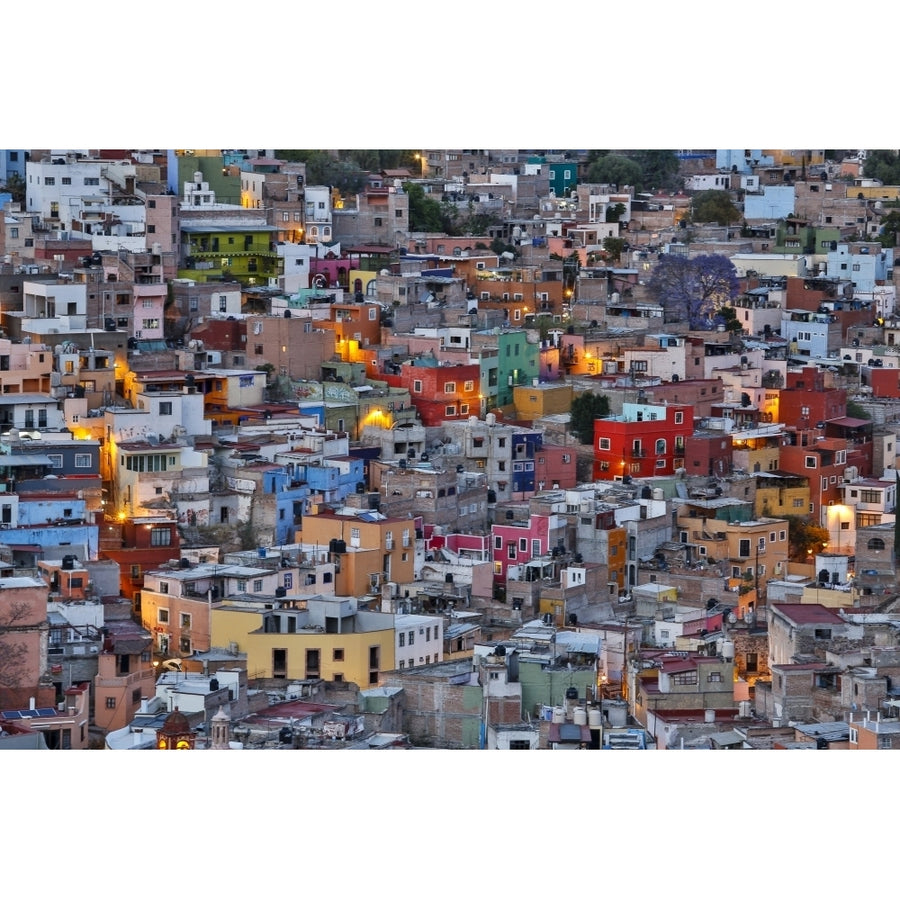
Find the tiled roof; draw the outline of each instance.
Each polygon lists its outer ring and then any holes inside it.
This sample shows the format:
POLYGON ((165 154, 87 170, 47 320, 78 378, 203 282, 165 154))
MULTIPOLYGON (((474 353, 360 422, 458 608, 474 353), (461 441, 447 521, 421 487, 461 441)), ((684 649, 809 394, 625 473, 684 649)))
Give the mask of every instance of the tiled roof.
POLYGON ((819 604, 802 604, 780 603, 773 605, 773 609, 796 625, 829 624, 842 625, 847 623, 835 612, 831 609, 819 604))

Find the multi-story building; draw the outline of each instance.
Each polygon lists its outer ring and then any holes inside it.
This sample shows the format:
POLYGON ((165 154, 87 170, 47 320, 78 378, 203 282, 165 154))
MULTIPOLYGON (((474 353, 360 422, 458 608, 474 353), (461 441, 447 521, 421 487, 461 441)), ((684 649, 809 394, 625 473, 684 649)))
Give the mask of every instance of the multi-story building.
POLYGON ((186 564, 145 573, 141 597, 141 621, 143 626, 154 634, 154 651, 161 657, 186 657, 195 652, 209 651, 211 645, 211 611, 215 601, 234 595, 252 594, 269 598, 273 605, 281 587, 278 571, 261 567, 207 563, 192 565, 185 559, 186 564))
POLYGON ((41 579, 23 576, 0 578, 0 708, 7 709, 27 708, 33 702, 39 707, 56 708, 56 693, 49 675, 48 649, 49 627, 47 606, 49 590, 48 585, 41 579))
POLYGON ((343 507, 338 511, 324 510, 304 516, 302 527, 302 541, 305 546, 327 548, 336 566, 335 593, 341 596, 362 596, 385 584, 409 585, 414 579, 414 567, 416 544, 416 521, 409 518, 389 518, 375 511, 364 511, 343 507))
POLYGON ((594 420, 594 479, 599 480, 620 480, 627 475, 635 478, 674 474, 675 470, 684 468, 685 441, 693 432, 693 408, 685 405, 658 406, 649 404, 624 403, 622 415, 594 420))
MULTIPOLYGON (((247 669, 263 678, 286 679, 290 681, 317 679, 333 682, 349 682, 364 688, 379 684, 383 673, 396 668, 396 631, 394 615, 359 608, 355 597, 309 596, 304 602, 304 608, 265 609, 236 611, 225 607, 213 611, 213 636, 216 646, 235 645, 247 654, 247 669)), ((435 652, 442 653, 442 647, 435 646, 435 652)))
POLYGON ((827 506, 842 502, 841 490, 847 466, 847 440, 823 437, 821 431, 815 430, 789 430, 785 432, 787 442, 781 447, 779 469, 785 472, 808 477, 810 481, 810 497, 808 513, 816 524, 825 524, 827 506))

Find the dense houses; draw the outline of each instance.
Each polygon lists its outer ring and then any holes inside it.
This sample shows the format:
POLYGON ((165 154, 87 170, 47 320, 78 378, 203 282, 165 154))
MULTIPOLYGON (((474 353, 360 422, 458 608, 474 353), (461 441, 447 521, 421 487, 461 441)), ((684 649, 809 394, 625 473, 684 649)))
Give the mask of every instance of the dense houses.
POLYGON ((883 229, 900 188, 866 177, 864 158, 830 159, 824 151, 728 150, 674 154, 679 175, 669 191, 593 182, 586 152, 422 150, 400 167, 368 172, 356 191, 311 182, 307 164, 269 150, 17 150, 0 153, 0 747, 63 749, 889 749, 900 745, 900 603, 897 525, 900 342, 892 239, 883 229), (709 267, 711 258, 734 281, 714 289, 707 319, 690 323, 678 294, 657 280, 671 265, 709 267), (422 196, 471 219, 460 234, 418 228, 422 196), (710 191, 730 200, 738 217, 724 225, 697 214, 710 191))

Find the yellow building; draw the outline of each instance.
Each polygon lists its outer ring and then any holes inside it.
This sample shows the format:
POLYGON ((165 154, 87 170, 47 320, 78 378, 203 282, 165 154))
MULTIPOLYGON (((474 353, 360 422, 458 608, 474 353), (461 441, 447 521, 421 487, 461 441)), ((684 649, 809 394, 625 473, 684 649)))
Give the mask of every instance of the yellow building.
POLYGON ((789 550, 788 523, 785 519, 769 518, 761 518, 751 521, 730 523, 725 526, 728 544, 729 577, 745 579, 749 587, 763 586, 768 578, 780 577, 785 573, 789 550))
POLYGON ((253 678, 284 678, 288 680, 320 679, 338 682, 352 682, 363 688, 379 684, 381 672, 395 669, 395 638, 394 617, 389 614, 358 609, 355 597, 309 597, 305 609, 271 609, 225 604, 212 608, 212 642, 214 646, 236 648, 237 652, 246 653, 248 675, 253 678))
POLYGON ((570 411, 574 394, 571 384, 565 383, 541 383, 534 385, 522 385, 513 387, 513 401, 517 420, 531 422, 544 416, 566 413, 570 411))
POLYGON ((791 515, 805 515, 809 509, 810 495, 809 478, 785 472, 777 472, 757 473, 756 478, 756 490, 754 504, 754 515, 761 517, 774 517, 779 518, 791 515))

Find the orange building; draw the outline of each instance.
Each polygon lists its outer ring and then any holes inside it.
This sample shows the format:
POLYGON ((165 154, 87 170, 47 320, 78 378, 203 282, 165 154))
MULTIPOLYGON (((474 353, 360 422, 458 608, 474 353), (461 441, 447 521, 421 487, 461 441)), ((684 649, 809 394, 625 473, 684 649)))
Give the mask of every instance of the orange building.
POLYGON ((363 596, 386 583, 409 584, 414 580, 415 520, 407 518, 386 517, 377 512, 361 511, 338 513, 328 510, 303 517, 302 543, 328 549, 336 565, 335 580, 335 594, 342 596, 363 596))

